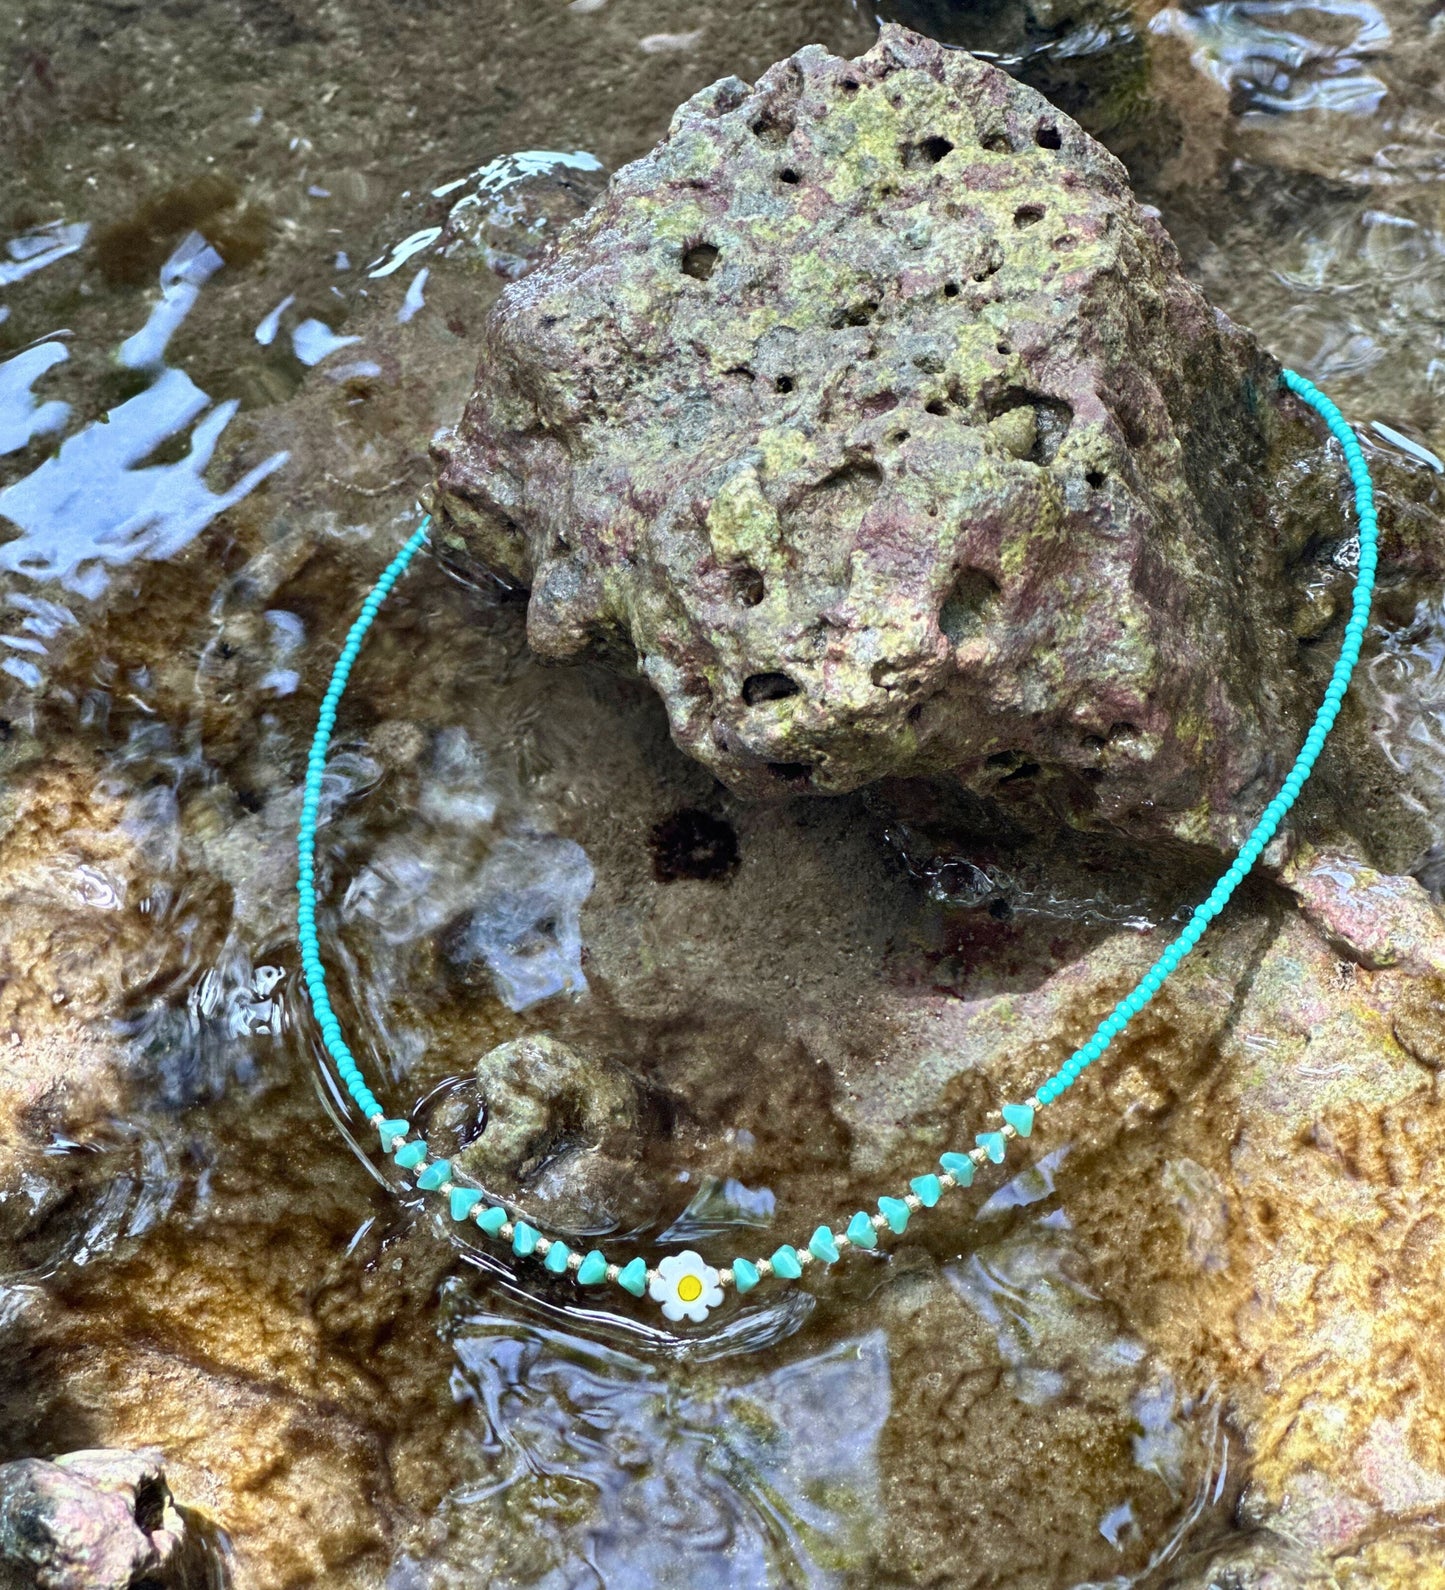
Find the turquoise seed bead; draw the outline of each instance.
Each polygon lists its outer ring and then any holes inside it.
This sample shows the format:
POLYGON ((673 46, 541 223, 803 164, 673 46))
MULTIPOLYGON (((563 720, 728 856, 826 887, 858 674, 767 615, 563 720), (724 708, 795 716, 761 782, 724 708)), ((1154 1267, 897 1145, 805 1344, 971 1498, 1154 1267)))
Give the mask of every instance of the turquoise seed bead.
POLYGON ((394 1155, 394 1162, 403 1169, 411 1169, 424 1161, 426 1156, 426 1143, 420 1140, 413 1140, 400 1147, 394 1155))
POLYGON ((879 1212, 884 1216, 892 1233, 896 1235, 902 1235, 907 1227, 911 1212, 906 1202, 895 1197, 883 1196, 878 1199, 879 1212))
POLYGON ((735 1287, 739 1295, 746 1294, 759 1284, 760 1272, 755 1264, 745 1259, 734 1259, 732 1266, 735 1287))
POLYGON ((931 1172, 914 1178, 910 1182, 910 1189, 925 1208, 934 1208, 941 1198, 942 1187, 938 1177, 931 1172))
POLYGON ((1006 1152, 1006 1140, 999 1131, 986 1131, 976 1135, 976 1141, 985 1151, 990 1161, 996 1164, 1003 1162, 1006 1152))
POLYGON ((442 1159, 432 1162, 417 1176, 417 1185, 420 1190, 430 1191, 438 1189, 449 1179, 451 1167, 449 1160, 442 1159))
POLYGON ((497 1237, 509 1218, 507 1210, 499 1206, 488 1206, 475 1214, 475 1224, 489 1236, 497 1237))
POLYGON ((627 1265, 622 1268, 617 1278, 618 1285, 635 1297, 642 1298, 647 1286, 647 1271, 645 1263, 641 1257, 634 1257, 627 1265))
POLYGON ((868 1214, 859 1210, 851 1219, 846 1229, 846 1233, 852 1246, 868 1249, 877 1248, 877 1233, 868 1214))
POLYGON ((940 1166, 961 1186, 966 1187, 972 1184, 976 1170, 975 1163, 969 1155, 952 1152, 948 1152, 940 1156, 940 1166))
POLYGON ((594 1248, 585 1256, 576 1274, 577 1284, 584 1286, 600 1285, 606 1278, 607 1263, 603 1254, 594 1248))
POLYGON ((519 1220, 514 1225, 512 1243, 514 1253, 520 1257, 527 1257, 534 1253, 541 1236, 541 1232, 527 1223, 519 1220))
POLYGON ((543 1262, 546 1269, 554 1275, 563 1275, 567 1270, 570 1251, 564 1243, 554 1240, 549 1248, 543 1262))
POLYGON ((483 1196, 479 1190, 465 1187, 453 1187, 449 1198, 451 1218, 456 1221, 466 1220, 483 1196))
POLYGON ((796 1280, 802 1276, 802 1267, 796 1251, 792 1246, 785 1244, 777 1249, 771 1256, 770 1261, 775 1275, 785 1280, 796 1280))
POLYGON ((809 1250, 818 1261, 827 1264, 839 1262, 840 1254, 834 1234, 828 1226, 820 1225, 813 1234, 808 1243, 809 1250))

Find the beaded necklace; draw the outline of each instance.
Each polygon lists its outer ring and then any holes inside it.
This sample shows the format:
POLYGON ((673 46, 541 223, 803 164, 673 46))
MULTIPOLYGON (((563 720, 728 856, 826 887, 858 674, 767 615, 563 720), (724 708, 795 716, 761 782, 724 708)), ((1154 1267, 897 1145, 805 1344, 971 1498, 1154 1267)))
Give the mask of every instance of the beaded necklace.
POLYGON ((1208 897, 1195 908, 1184 928, 1085 1042, 1025 1100, 1003 1104, 971 1149, 942 1153, 938 1169, 915 1176, 902 1196, 879 1196, 875 1213, 859 1209, 841 1230, 821 1223, 802 1247, 784 1243, 766 1257, 737 1257, 726 1267, 714 1268, 692 1249, 665 1256, 653 1268, 639 1255, 618 1264, 596 1249, 578 1252, 479 1190, 456 1181, 449 1159, 433 1157, 405 1118, 387 1117, 356 1062, 328 996, 316 927, 315 851, 322 775, 339 705, 363 641, 387 596, 427 540, 432 518, 428 514, 382 574, 351 627, 324 696, 309 754, 298 837, 298 929, 305 983, 321 1038, 351 1098, 379 1136, 382 1151, 412 1176, 416 1188, 445 1196, 453 1221, 470 1224, 520 1257, 539 1259, 547 1271, 587 1289, 613 1284, 638 1298, 649 1294, 669 1321, 703 1321, 731 1290, 742 1296, 766 1280, 797 1281, 810 1265, 832 1266, 850 1249, 876 1249, 881 1241, 904 1234, 913 1215, 936 1206, 951 1190, 971 1186, 980 1167, 1004 1163, 1011 1140, 1031 1137, 1037 1114, 1069 1089, 1155 995, 1222 909, 1279 828, 1315 764, 1345 696, 1367 626, 1376 569, 1378 531, 1372 483, 1358 440, 1336 405, 1310 381, 1286 369, 1281 383, 1318 413, 1341 446, 1353 482, 1359 544, 1357 579, 1343 645, 1320 707, 1286 778, 1208 897))

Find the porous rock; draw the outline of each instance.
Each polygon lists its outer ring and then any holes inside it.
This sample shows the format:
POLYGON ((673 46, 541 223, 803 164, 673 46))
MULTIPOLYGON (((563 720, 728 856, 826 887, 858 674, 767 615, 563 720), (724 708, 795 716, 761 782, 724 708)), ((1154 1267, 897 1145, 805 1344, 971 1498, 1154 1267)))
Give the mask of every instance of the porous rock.
POLYGON ((124 1590, 145 1575, 154 1575, 174 1557, 184 1527, 171 1505, 158 1453, 100 1450, 68 1454, 50 1462, 27 1458, 0 1466, 0 1583, 8 1569, 11 1583, 30 1585, 39 1590, 124 1590))
POLYGON ((489 319, 477 385, 458 427, 437 441, 440 536, 452 552, 530 590, 528 640, 544 658, 571 659, 591 649, 635 662, 664 699, 675 741, 740 793, 843 792, 889 776, 947 775, 1021 815, 1230 844, 1272 791, 1304 709, 1288 631, 1310 530, 1297 483, 1322 466, 1317 429, 1278 384, 1278 365, 1189 285, 1155 213, 1135 203, 1120 163, 1038 95, 984 62, 889 26, 874 49, 851 63, 810 46, 748 85, 726 78, 684 104, 657 149, 621 172, 539 268, 504 292, 489 319))

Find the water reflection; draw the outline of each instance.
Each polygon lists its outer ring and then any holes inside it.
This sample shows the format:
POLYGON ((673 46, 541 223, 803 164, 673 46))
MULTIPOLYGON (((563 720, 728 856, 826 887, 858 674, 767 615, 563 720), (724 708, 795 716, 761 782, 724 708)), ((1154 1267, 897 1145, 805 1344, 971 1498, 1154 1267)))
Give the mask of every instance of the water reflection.
POLYGON ((442 1510, 446 1538, 430 1554, 406 1555, 395 1564, 389 1585, 419 1590, 466 1584, 513 1582, 558 1589, 571 1585, 729 1587, 746 1585, 843 1586, 875 1562, 880 1544, 880 1479, 876 1446, 892 1406, 886 1338, 876 1329, 783 1367, 710 1389, 697 1375, 675 1382, 657 1364, 565 1332, 524 1327, 502 1315, 477 1314, 463 1320, 454 1338, 453 1397, 475 1409, 468 1457, 473 1476, 454 1491, 442 1510))
POLYGON ((1367 0, 1227 0, 1187 11, 1171 6, 1156 14, 1149 27, 1156 35, 1180 37, 1192 47, 1194 64, 1232 94, 1239 110, 1273 114, 1319 109, 1365 117, 1377 111, 1387 85, 1362 67, 1362 58, 1383 53, 1391 45, 1391 30, 1381 11, 1367 0))
MULTIPOLYGON (((239 502, 288 460, 286 452, 277 452, 245 472, 228 490, 213 493, 204 478, 222 434, 240 405, 234 399, 215 405, 181 369, 160 366, 167 344, 194 306, 205 282, 220 268, 220 257, 194 233, 166 261, 160 272, 161 297, 142 329, 120 346, 120 363, 131 369, 159 370, 153 383, 62 442, 57 453, 0 492, 0 515, 20 532, 0 549, 0 569, 59 586, 91 601, 102 597, 116 568, 140 559, 161 560, 175 556, 221 513, 239 502), (146 462, 188 431, 191 439, 184 455, 169 462, 146 462)), ((66 358, 64 346, 48 341, 0 366, 0 433, 36 432, 36 418, 43 415, 47 429, 58 429, 67 417, 58 403, 36 405, 31 388, 41 374, 66 358)))

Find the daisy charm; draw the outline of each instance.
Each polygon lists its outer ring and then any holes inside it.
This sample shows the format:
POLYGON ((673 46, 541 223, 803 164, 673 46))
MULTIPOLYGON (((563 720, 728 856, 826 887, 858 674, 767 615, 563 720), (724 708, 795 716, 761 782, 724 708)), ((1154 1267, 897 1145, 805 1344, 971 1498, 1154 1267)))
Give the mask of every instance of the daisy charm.
POLYGON ((662 1304, 662 1312, 669 1320, 703 1322, 710 1310, 722 1304, 725 1296, 719 1284, 719 1273, 691 1249, 661 1259, 649 1287, 650 1297, 662 1304))

